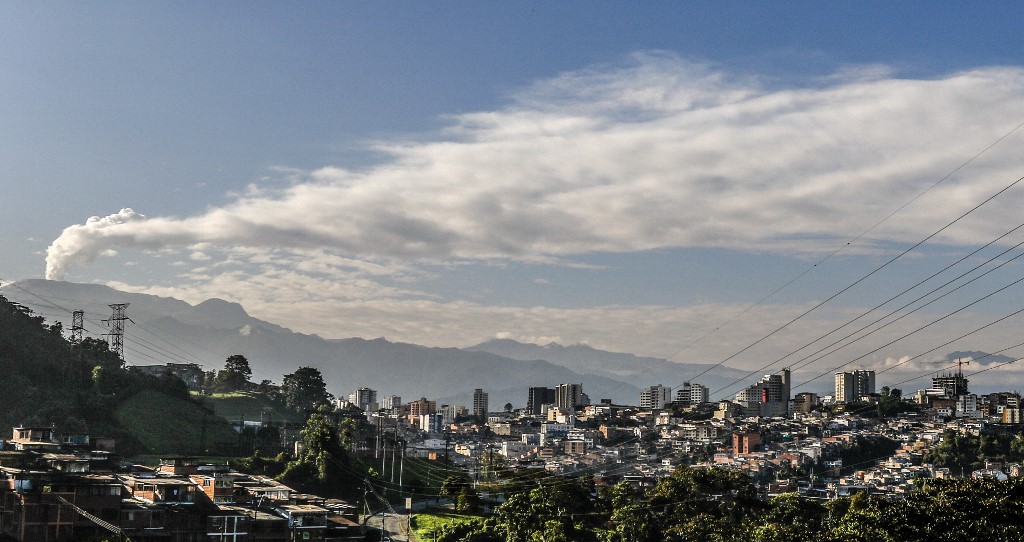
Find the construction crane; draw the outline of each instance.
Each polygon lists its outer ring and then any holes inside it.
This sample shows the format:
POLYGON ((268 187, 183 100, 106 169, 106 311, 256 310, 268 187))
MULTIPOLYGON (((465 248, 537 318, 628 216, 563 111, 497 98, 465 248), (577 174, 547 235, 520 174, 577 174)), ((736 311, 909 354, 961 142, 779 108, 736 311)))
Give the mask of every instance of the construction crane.
POLYGON ((958 371, 958 376, 962 378, 963 374, 962 373, 962 366, 965 365, 969 365, 971 360, 969 358, 967 361, 963 361, 959 358, 957 359, 958 371))

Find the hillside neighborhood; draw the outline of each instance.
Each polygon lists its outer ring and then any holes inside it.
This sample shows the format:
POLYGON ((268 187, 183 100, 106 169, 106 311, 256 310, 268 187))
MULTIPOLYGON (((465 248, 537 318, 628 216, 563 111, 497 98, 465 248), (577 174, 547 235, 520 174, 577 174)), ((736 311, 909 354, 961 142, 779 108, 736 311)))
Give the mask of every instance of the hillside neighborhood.
MULTIPOLYGON (((18 541, 78 540, 92 537, 141 540, 365 540, 387 535, 366 527, 369 514, 439 500, 439 489, 406 473, 406 460, 434 466, 443 477, 457 471, 476 488, 472 506, 457 498, 448 506, 493 509, 512 495, 502 482, 530 472, 592 481, 594 491, 626 484, 643 493, 680 469, 726 469, 747 474, 763 500, 787 494, 824 502, 860 494, 896 499, 914 492, 921 480, 965 477, 998 480, 1024 477, 1024 452, 1018 392, 972 395, 962 374, 936 375, 932 387, 906 399, 899 390, 874 390, 874 372, 836 373, 836 395, 820 398, 813 393, 789 397, 789 374, 784 369, 740 391, 733 400, 710 402, 707 387, 691 382, 675 391, 657 384, 642 391, 636 405, 619 405, 607 400, 591 401, 579 383, 524 389, 525 407, 491 408, 486 390, 474 389, 472 406, 447 405, 423 397, 410 402, 363 387, 318 409, 333 427, 349 426, 345 453, 375 468, 343 490, 355 499, 326 498, 290 487, 273 476, 244 471, 243 462, 180 454, 153 457, 148 465, 119 456, 116 438, 58 431, 52 426, 19 425, 0 444, 0 531, 18 541), (952 441, 978 442, 975 452, 950 457, 952 441)), ((250 441, 256 459, 261 452, 301 455, 312 432, 299 424, 262 418, 235 422, 237 433, 273 435, 250 441)), ((130 371, 177 377, 199 397, 205 396, 206 374, 194 364, 130 367, 130 371)), ((243 380, 237 387, 256 389, 243 380)))

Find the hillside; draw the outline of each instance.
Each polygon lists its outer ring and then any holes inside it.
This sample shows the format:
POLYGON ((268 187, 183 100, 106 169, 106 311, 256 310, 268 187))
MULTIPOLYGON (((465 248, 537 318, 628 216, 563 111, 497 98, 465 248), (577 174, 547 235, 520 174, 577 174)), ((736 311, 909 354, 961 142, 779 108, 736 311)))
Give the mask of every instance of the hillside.
POLYGON ((148 376, 121 367, 121 360, 107 349, 105 342, 88 338, 76 347, 63 337, 61 325, 47 326, 42 317, 34 315, 27 309, 0 295, 0 431, 6 436, 12 426, 24 424, 54 425, 61 431, 116 438, 119 454, 130 455, 146 452, 189 453, 199 450, 198 439, 190 436, 194 431, 193 423, 202 417, 207 417, 208 442, 215 447, 231 439, 224 429, 234 433, 226 421, 204 411, 200 404, 190 399, 183 383, 177 379, 148 376), (176 440, 161 438, 157 434, 176 435, 176 440))
POLYGON ((302 424, 305 416, 274 404, 265 397, 259 394, 247 392, 235 392, 233 393, 219 393, 203 396, 194 396, 201 404, 217 416, 235 423, 241 420, 248 421, 259 421, 264 420, 269 423, 289 422, 302 424))

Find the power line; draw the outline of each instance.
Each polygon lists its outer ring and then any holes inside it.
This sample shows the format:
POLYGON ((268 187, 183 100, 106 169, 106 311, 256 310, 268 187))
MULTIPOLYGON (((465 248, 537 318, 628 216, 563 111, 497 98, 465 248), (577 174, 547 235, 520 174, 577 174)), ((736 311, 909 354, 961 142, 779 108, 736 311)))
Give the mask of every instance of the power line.
MULTIPOLYGON (((873 225, 796 276, 746 308, 726 321, 665 358, 671 358, 687 350, 693 346, 763 303, 839 253, 869 234, 891 218, 963 169, 1023 127, 1023 121, 1005 133, 989 145, 979 151, 925 189, 892 211, 873 225)), ((691 381, 707 373, 712 367, 687 380, 691 381)), ((716 366, 725 363, 728 359, 715 364, 716 366)), ((801 315, 798 319, 805 315, 801 315)))
MULTIPOLYGON (((790 367, 795 371, 835 353, 884 329, 975 282, 1014 261, 1024 256, 1024 252, 1002 262, 993 268, 952 289, 880 326, 836 348, 826 352, 824 351, 856 335, 918 302, 963 278, 1024 244, 1021 242, 920 296, 833 342, 797 360, 797 365, 790 367)), ((722 391, 760 371, 765 369, 803 349, 883 306, 889 302, 916 288, 940 273, 963 261, 968 255, 933 275, 869 310, 791 353, 743 377, 716 391, 722 391)), ((976 254, 975 250, 971 255, 976 254)))
POLYGON ((1023 181, 1024 177, 1020 177, 935 231, 916 243, 885 262, 832 295, 816 304, 757 340, 709 367, 688 381, 692 381, 707 373, 711 370, 731 360, 775 335, 819 308, 843 294, 884 269, 907 254, 923 245, 927 242, 966 217, 1023 181))

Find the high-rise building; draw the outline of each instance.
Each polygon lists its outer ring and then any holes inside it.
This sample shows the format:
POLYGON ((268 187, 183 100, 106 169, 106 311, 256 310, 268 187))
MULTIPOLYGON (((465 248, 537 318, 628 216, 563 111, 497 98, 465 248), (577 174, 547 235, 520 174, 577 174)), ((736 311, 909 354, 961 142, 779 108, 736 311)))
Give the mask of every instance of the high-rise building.
POLYGON ((488 412, 488 394, 481 389, 474 389, 473 399, 472 414, 476 419, 486 420, 488 412))
POLYGON ((436 413, 437 409, 436 401, 429 401, 424 397, 419 400, 408 403, 409 410, 408 415, 412 418, 417 418, 422 415, 427 414, 432 414, 436 413))
POLYGON ((388 410, 392 410, 400 408, 402 404, 401 397, 396 395, 389 395, 382 398, 380 405, 382 409, 388 410))
POLYGON ((421 431, 433 434, 438 434, 444 432, 444 423, 443 416, 438 413, 432 413, 430 414, 424 414, 418 417, 418 424, 421 431))
POLYGON ((788 367, 777 374, 764 375, 761 381, 738 392, 735 396, 735 402, 741 405, 748 415, 757 415, 774 417, 785 416, 789 413, 790 385, 790 372, 788 367))
POLYGON ((941 374, 932 378, 932 388, 943 390, 945 397, 954 398, 961 396, 968 395, 968 380, 963 377, 962 373, 950 373, 948 374, 941 374))
POLYGON ((690 387, 690 405, 697 405, 709 402, 709 388, 703 385, 694 383, 690 387))
POLYGON ((365 411, 377 403, 377 391, 366 387, 362 387, 348 395, 349 403, 350 403, 356 406, 361 410, 365 411))
POLYGON ((555 405, 560 408, 567 411, 575 411, 577 407, 581 405, 583 393, 582 389, 583 385, 582 384, 560 384, 555 389, 555 405))
POLYGON ((857 370, 851 373, 849 372, 839 372, 835 373, 835 394, 834 398, 835 402, 849 402, 857 400, 863 396, 875 393, 875 372, 870 370, 857 370))
POLYGON ((538 415, 542 414, 544 404, 553 404, 555 401, 555 390, 550 388, 542 387, 530 387, 528 396, 527 407, 528 412, 533 415, 538 415))
POLYGON ((709 402, 709 389, 705 386, 696 383, 684 382, 681 388, 677 390, 675 398, 675 403, 681 406, 687 406, 696 405, 709 402))
POLYGON ((640 393, 639 406, 642 409, 663 409, 665 405, 671 401, 671 388, 659 384, 642 389, 640 393))
POLYGON ((820 400, 817 394, 812 392, 800 392, 794 398, 793 405, 796 412, 807 413, 811 412, 820 402, 820 400))

